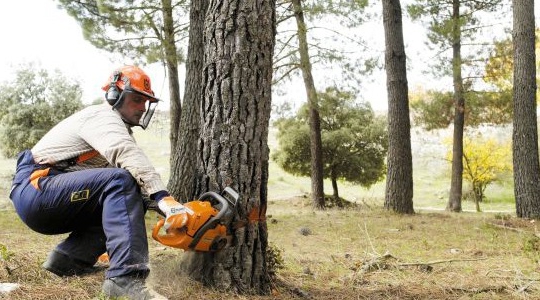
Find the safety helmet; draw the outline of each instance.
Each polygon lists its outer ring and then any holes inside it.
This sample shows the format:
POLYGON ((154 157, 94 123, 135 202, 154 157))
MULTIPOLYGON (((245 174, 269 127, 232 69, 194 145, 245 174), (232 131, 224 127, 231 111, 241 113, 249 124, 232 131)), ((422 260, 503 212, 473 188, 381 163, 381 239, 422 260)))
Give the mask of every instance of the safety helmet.
POLYGON ((148 75, 140 68, 136 66, 127 65, 115 70, 109 77, 104 86, 103 84, 102 90, 106 91, 106 98, 109 103, 115 100, 117 101, 121 91, 126 90, 135 91, 148 97, 150 102, 159 101, 154 95, 155 95, 151 87, 151 81, 148 75))
POLYGON ((154 112, 159 100, 155 95, 151 87, 151 81, 148 75, 139 67, 130 65, 126 65, 114 71, 109 77, 106 83, 101 88, 106 92, 105 97, 107 102, 114 108, 119 107, 123 101, 125 93, 134 92, 148 97, 148 107, 145 115, 141 120, 141 124, 129 124, 131 125, 140 126, 146 129, 154 112))

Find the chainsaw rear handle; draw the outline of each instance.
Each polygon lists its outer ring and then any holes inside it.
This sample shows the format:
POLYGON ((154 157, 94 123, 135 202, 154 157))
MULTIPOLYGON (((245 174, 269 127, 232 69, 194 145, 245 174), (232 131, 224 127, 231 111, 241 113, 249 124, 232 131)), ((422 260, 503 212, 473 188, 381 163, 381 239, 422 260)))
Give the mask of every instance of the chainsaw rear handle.
POLYGON ((165 220, 166 219, 159 219, 157 223, 154 227, 152 231, 152 236, 154 239, 162 244, 170 246, 172 246, 172 243, 171 245, 170 240, 172 236, 171 234, 161 235, 159 233, 160 229, 163 227, 165 220))

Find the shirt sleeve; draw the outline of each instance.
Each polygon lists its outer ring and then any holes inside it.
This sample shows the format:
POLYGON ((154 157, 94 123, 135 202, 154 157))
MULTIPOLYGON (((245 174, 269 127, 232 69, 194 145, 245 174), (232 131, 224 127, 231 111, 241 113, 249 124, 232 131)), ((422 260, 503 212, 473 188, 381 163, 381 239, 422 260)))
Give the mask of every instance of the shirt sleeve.
POLYGON ((148 194, 153 194, 159 191, 166 190, 166 186, 146 155, 136 143, 118 113, 111 109, 101 111, 96 115, 85 120, 80 128, 79 134, 86 142, 107 159, 108 162, 115 167, 122 168, 130 172, 144 191, 148 194))

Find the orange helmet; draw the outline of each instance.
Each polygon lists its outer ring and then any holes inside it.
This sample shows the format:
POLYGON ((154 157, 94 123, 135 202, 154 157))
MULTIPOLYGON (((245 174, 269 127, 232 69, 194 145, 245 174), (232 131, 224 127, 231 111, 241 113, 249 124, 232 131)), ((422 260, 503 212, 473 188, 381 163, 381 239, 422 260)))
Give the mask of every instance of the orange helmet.
POLYGON ((151 87, 151 82, 149 77, 143 70, 136 66, 127 65, 115 70, 109 77, 107 82, 103 85, 102 90, 106 91, 106 100, 112 105, 116 104, 120 97, 122 91, 133 91, 144 95, 148 97, 150 102, 155 102, 160 101, 153 95, 155 95, 151 87))
POLYGON ((144 129, 146 129, 153 115, 159 100, 159 99, 154 96, 154 92, 151 88, 151 82, 149 77, 143 70, 136 66, 130 66, 128 65, 115 70, 108 79, 107 83, 101 88, 106 92, 105 97, 107 102, 115 109, 121 106, 126 93, 137 93, 148 97, 148 101, 145 114, 139 122, 139 124, 135 124, 127 123, 133 126, 140 126, 144 129))

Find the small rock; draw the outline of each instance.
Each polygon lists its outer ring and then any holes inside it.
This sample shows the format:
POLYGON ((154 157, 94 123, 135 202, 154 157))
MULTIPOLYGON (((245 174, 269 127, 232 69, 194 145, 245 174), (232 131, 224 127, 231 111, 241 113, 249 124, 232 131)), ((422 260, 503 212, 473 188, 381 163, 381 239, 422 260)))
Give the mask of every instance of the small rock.
POLYGON ((451 250, 450 248, 450 253, 453 254, 457 254, 461 253, 461 250, 460 249, 452 248, 451 250))
POLYGON ((425 273, 429 273, 433 271, 433 267, 430 265, 420 265, 419 268, 419 270, 425 273))
POLYGON ((7 294, 17 289, 20 285, 16 283, 0 283, 0 294, 7 294))
POLYGON ((306 227, 303 227, 299 229, 299 233, 305 236, 311 235, 312 233, 310 229, 306 227))
POLYGON ((309 293, 301 289, 296 287, 296 288, 293 289, 292 292, 299 296, 303 298, 308 298, 310 297, 309 293))

